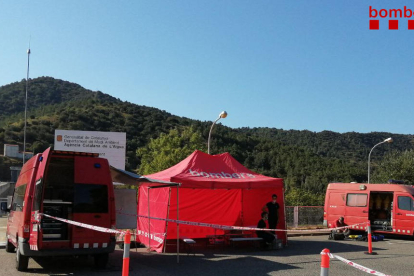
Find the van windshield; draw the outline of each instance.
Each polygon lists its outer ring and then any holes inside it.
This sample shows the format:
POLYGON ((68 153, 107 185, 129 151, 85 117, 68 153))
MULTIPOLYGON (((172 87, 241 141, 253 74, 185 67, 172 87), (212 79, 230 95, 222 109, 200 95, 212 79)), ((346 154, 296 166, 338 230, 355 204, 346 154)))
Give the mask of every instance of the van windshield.
POLYGON ((107 185, 91 184, 74 184, 74 202, 73 209, 74 213, 108 213, 108 192, 107 185))

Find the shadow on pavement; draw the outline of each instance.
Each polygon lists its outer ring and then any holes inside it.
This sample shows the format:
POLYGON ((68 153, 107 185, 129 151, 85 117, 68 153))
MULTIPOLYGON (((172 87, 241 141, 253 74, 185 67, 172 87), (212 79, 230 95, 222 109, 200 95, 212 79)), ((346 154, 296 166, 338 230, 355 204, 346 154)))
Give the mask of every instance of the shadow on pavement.
POLYGON ((94 263, 92 257, 83 256, 79 257, 42 257, 38 258, 30 259, 29 264, 29 269, 25 272, 30 274, 43 275, 93 275, 104 274, 108 275, 108 273, 115 272, 114 276, 115 275, 120 275, 122 270, 122 256, 120 257, 121 261, 116 260, 113 255, 115 254, 110 254, 110 260, 106 269, 101 269, 99 270, 94 268, 94 263), (36 262, 41 268, 33 268, 33 263, 31 262, 36 262))
MULTIPOLYGON (((297 239, 293 240, 290 240, 287 247, 279 250, 264 250, 253 246, 249 246, 249 244, 242 244, 236 247, 224 246, 209 247, 201 246, 195 246, 193 250, 197 255, 201 254, 205 257, 209 257, 213 258, 216 254, 223 255, 239 255, 262 256, 276 256, 285 257, 305 255, 310 255, 319 254, 324 248, 328 248, 332 253, 351 252, 363 252, 368 250, 368 242, 350 241, 334 241, 326 239, 326 241, 317 240, 317 241, 297 239)), ((375 248, 375 243, 373 243, 373 247, 377 252, 385 249, 375 248)), ((186 251, 180 250, 180 254, 185 254, 186 251)), ((174 254, 173 248, 169 254, 174 254)))
MULTIPOLYGON (((248 255, 242 256, 234 256, 228 255, 215 258, 206 258, 202 256, 180 256, 180 263, 177 264, 175 255, 140 252, 131 251, 130 260, 130 275, 185 275, 189 274, 206 275, 230 275, 267 275, 271 272, 282 270, 296 269, 297 267, 292 265, 279 263, 276 261, 267 260, 248 255)), ((41 268, 30 268, 34 266, 29 263, 29 270, 26 273, 30 274, 53 275, 120 275, 122 270, 122 264, 123 252, 117 249, 110 257, 108 268, 103 270, 97 270, 93 268, 93 258, 37 258, 29 262, 35 261, 41 268)))
MULTIPOLYGON (((175 253, 162 254, 154 253, 148 253, 143 249, 132 249, 130 255, 130 275, 144 274, 149 275, 185 275, 189 274, 206 275, 267 275, 279 271, 288 271, 294 269, 302 269, 299 264, 310 264, 314 267, 318 267, 320 260, 320 253, 322 249, 329 248, 332 253, 337 254, 352 252, 358 253, 358 259, 372 257, 363 254, 367 249, 367 242, 319 241, 295 239, 289 241, 289 246, 280 250, 263 251, 251 246, 227 247, 220 247, 212 248, 199 246, 194 249, 195 256, 184 253, 180 253, 180 261, 178 265, 175 253), (293 259, 284 259, 289 257, 293 259)), ((123 251, 118 249, 110 255, 108 268, 103 270, 97 270, 93 268, 93 258, 89 257, 69 258, 65 257, 45 258, 37 258, 29 262, 35 262, 41 267, 29 269, 28 274, 53 275, 120 275, 122 270, 123 251)), ((395 256, 383 255, 376 258, 395 258, 395 256)), ((384 249, 375 248, 374 242, 374 250, 379 252, 384 249)), ((38 266, 29 263, 29 268, 38 266)))

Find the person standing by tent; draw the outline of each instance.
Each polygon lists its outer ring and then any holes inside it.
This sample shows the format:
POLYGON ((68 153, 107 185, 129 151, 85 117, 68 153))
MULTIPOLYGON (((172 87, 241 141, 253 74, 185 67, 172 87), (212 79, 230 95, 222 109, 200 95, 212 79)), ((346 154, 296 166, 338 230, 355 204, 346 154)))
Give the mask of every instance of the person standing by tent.
POLYGON ((269 229, 276 229, 278 222, 278 214, 280 206, 279 205, 277 202, 277 196, 278 195, 274 194, 272 196, 272 201, 268 202, 264 207, 263 205, 262 211, 268 213, 268 219, 269 229))

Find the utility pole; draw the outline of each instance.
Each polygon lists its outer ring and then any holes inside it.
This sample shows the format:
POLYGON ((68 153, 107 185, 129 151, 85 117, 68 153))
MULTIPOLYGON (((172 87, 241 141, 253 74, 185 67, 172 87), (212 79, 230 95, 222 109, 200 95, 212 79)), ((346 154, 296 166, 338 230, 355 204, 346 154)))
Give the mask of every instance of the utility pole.
POLYGON ((31 51, 30 48, 30 44, 29 42, 29 47, 27 51, 27 69, 26 84, 25 103, 25 108, 24 127, 24 134, 23 153, 23 166, 25 162, 26 143, 26 137, 27 119, 27 105, 28 97, 29 79, 29 74, 30 56, 31 51))

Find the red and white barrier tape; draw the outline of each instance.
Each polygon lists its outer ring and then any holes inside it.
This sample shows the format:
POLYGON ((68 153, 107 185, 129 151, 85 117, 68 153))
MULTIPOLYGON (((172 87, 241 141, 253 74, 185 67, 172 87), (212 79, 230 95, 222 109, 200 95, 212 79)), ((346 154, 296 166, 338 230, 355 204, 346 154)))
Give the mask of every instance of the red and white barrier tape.
MULTIPOLYGON (((139 217, 148 218, 158 220, 162 220, 175 223, 213 228, 227 230, 242 230, 265 231, 291 231, 293 230, 273 229, 252 228, 248 227, 228 226, 221 225, 204 223, 192 222, 177 220, 157 218, 145 216, 138 216, 139 217)), ((83 223, 57 217, 52 216, 45 214, 40 214, 38 215, 47 217, 70 224, 89 229, 101 232, 108 233, 120 234, 124 234, 127 232, 119 230, 106 228, 83 223)), ((321 254, 327 254, 331 258, 335 258, 341 261, 362 271, 372 275, 383 276, 392 276, 374 270, 363 266, 348 260, 344 258, 334 254, 321 252, 321 254)), ((317 229, 320 230, 336 230, 346 228, 351 226, 344 227, 325 229, 317 229)), ((295 230, 300 232, 307 231, 316 231, 314 230, 295 230)), ((359 225, 363 223, 352 225, 354 226, 359 225)), ((128 215, 127 213, 123 215, 128 215)))
POLYGON ((217 229, 226 230, 235 230, 258 231, 267 231, 290 232, 329 232, 335 230, 345 229, 354 226, 367 224, 365 223, 361 223, 343 227, 331 228, 324 229, 304 230, 297 230, 277 229, 257 228, 237 226, 230 226, 214 224, 195 222, 178 220, 168 219, 138 215, 127 214, 123 213, 118 214, 128 215, 136 217, 140 217, 150 219, 166 221, 168 222, 188 225, 204 227, 208 227, 217 229))
MULTIPOLYGON (((344 227, 332 228, 325 229, 305 230, 297 230, 275 229, 257 228, 237 226, 230 226, 214 224, 195 222, 167 219, 153 217, 143 216, 138 215, 138 217, 148 218, 156 220, 168 221, 169 222, 194 226, 207 227, 224 230, 236 230, 259 231, 267 231, 290 232, 320 232, 336 230, 343 229, 353 226, 365 224, 366 223, 362 223, 344 227)), ((121 230, 111 229, 78 222, 70 220, 52 216, 45 214, 39 214, 50 218, 70 224, 89 229, 101 232, 108 233, 120 234, 124 235, 126 232, 121 230)), ((122 215, 128 215, 136 217, 136 215, 124 214, 122 215)))
POLYGON ((92 225, 78 222, 70 220, 52 216, 45 214, 38 214, 41 215, 60 221, 70 224, 85 228, 101 232, 108 233, 120 234, 124 234, 127 232, 125 231, 124 231, 113 229, 106 228, 92 225))
POLYGON ((344 263, 349 265, 357 269, 372 275, 383 276, 390 276, 392 275, 385 274, 369 268, 365 267, 354 262, 348 260, 340 256, 329 253, 321 252, 321 256, 322 255, 326 254, 332 259, 336 258, 344 263))

